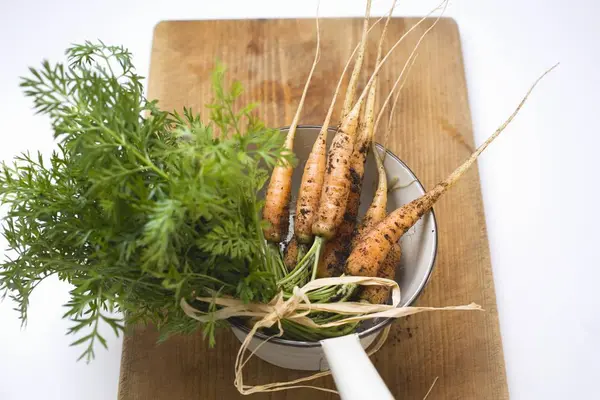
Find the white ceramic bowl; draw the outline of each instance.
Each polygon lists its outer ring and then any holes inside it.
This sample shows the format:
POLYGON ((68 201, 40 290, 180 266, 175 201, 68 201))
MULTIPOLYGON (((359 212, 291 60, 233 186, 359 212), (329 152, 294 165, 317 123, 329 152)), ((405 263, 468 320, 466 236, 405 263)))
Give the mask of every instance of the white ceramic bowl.
MULTIPOLYGON (((402 257, 396 272, 396 279, 401 289, 402 298, 400 306, 406 306, 412 304, 425 286, 433 268, 437 250, 437 227, 433 211, 428 213, 401 239, 402 257)), ((315 371, 329 369, 320 343, 273 338, 259 348, 255 355, 270 363, 284 368, 315 371)), ((398 184, 405 185, 415 180, 412 185, 390 192, 388 196, 388 213, 402 205, 407 203, 424 194, 425 190, 412 171, 395 155, 388 151, 384 163, 390 185, 397 178, 398 184)), ((293 196, 298 192, 305 163, 314 142, 320 130, 319 126, 299 126, 297 131, 294 149, 298 162, 293 177, 293 196)), ((369 154, 365 170, 359 215, 363 215, 371 201, 377 185, 377 171, 373 154, 369 154)), ((385 325, 392 322, 388 319, 381 319, 361 325, 359 336, 363 348, 367 348, 377 337, 385 325)), ((244 340, 249 330, 240 320, 230 320, 233 332, 240 341, 244 340)), ((259 332, 252 340, 249 348, 253 350, 268 337, 259 332)), ((328 141, 330 142, 336 130, 331 127, 328 141)), ((290 211, 295 210, 295 198, 293 197, 290 211)), ((287 127, 281 130, 287 134, 287 127)), ((383 146, 376 145, 381 151, 383 146)))

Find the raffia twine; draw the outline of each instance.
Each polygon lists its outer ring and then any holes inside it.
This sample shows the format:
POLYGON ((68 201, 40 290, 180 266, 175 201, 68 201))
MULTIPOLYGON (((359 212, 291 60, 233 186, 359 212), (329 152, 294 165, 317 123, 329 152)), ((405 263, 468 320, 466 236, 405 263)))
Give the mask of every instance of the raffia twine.
MULTIPOLYGON (((245 338, 236 356, 234 385, 241 394, 246 395, 261 392, 271 392, 299 388, 310 388, 328 392, 337 393, 335 390, 311 385, 298 385, 301 383, 329 375, 331 371, 325 371, 287 382, 277 382, 260 385, 248 385, 243 383, 243 368, 259 348, 273 338, 282 336, 284 332, 281 321, 286 319, 305 326, 315 328, 333 327, 355 322, 378 318, 398 318, 430 311, 482 310, 481 306, 474 303, 467 305, 443 307, 398 307, 400 303, 400 288, 396 281, 384 278, 348 276, 343 277, 316 279, 299 288, 295 287, 290 298, 285 300, 282 291, 268 303, 245 303, 241 300, 230 297, 198 297, 194 300, 206 303, 215 303, 222 308, 209 314, 200 311, 191 306, 185 299, 181 299, 181 307, 188 316, 202 322, 218 320, 226 320, 233 317, 250 317, 259 318, 245 338), (361 303, 357 302, 311 303, 306 293, 321 287, 344 284, 355 284, 365 286, 378 285, 392 288, 392 305, 361 303), (340 320, 322 324, 318 324, 308 317, 309 313, 318 311, 335 313, 349 316, 340 320), (275 326, 277 325, 279 332, 263 341, 253 350, 248 349, 252 339, 258 330, 275 326)), ((375 344, 367 351, 369 356, 378 351, 386 341, 390 328, 388 324, 375 344)))

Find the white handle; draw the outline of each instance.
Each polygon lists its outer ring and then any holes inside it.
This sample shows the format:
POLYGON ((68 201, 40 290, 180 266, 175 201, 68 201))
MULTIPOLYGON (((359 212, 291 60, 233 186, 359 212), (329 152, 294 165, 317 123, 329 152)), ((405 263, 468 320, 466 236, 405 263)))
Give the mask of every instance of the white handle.
POLYGON ((393 400, 393 396, 383 381, 364 350, 356 334, 330 339, 322 340, 321 343, 339 393, 343 400, 362 400, 366 399, 393 400))

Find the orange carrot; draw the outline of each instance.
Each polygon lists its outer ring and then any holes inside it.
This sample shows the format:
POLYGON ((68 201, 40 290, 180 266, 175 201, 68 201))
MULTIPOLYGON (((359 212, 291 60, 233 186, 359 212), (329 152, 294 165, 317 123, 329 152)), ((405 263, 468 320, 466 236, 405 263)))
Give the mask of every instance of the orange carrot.
POLYGON ((358 232, 357 240, 361 240, 358 238, 365 232, 384 219, 387 214, 387 177, 381 155, 378 152, 374 144, 372 151, 375 158, 378 171, 378 185, 371 204, 368 209, 359 227, 358 232))
POLYGON ((364 55, 364 51, 368 29, 368 21, 370 12, 371 0, 368 0, 363 31, 359 51, 346 95, 345 103, 342 113, 342 121, 333 139, 327 158, 325 171, 316 217, 312 225, 312 234, 327 239, 332 238, 341 221, 342 215, 346 207, 348 195, 348 184, 350 157, 353 151, 355 138, 361 106, 361 101, 349 111, 346 105, 348 101, 352 102, 364 55))
MULTIPOLYGON (((383 162, 386 152, 383 157, 379 154, 374 143, 371 142, 372 149, 378 170, 378 185, 373 199, 358 229, 356 240, 367 231, 375 224, 384 219, 387 214, 387 195, 388 191, 387 178, 383 162)), ((387 138, 391 130, 393 117, 399 96, 406 82, 406 77, 398 89, 391 109, 383 144, 384 148, 387 142, 387 138)), ((403 68, 392 89, 393 91, 404 74, 405 70, 409 73, 416 58, 415 54, 413 49, 413 53, 409 57, 403 68)), ((375 131, 377 129, 381 116, 391 96, 388 96, 384 102, 374 127, 375 131)))
POLYGON ((334 138, 327 156, 327 164, 324 181, 315 222, 313 223, 312 230, 313 234, 330 240, 334 235, 341 222, 346 208, 350 187, 350 158, 353 151, 356 131, 358 123, 359 109, 355 106, 350 112, 338 130, 334 138))
POLYGON ((265 200, 265 205, 263 209, 263 218, 269 222, 269 226, 264 229, 264 236, 268 241, 276 243, 280 242, 287 233, 289 211, 288 206, 291 196, 291 179, 293 171, 292 167, 288 165, 275 167, 272 173, 265 200))
POLYGON ((539 81, 559 64, 557 64, 548 70, 536 80, 511 116, 461 165, 446 178, 422 196, 399 208, 390 214, 364 236, 351 252, 346 264, 346 272, 351 275, 368 276, 375 276, 393 245, 397 243, 401 236, 417 222, 424 214, 430 210, 438 199, 443 194, 474 164, 478 157, 488 146, 507 126, 515 117, 539 81))
MULTIPOLYGON (((364 167, 369 148, 373 138, 374 111, 376 96, 376 80, 373 79, 359 125, 357 138, 350 161, 350 172, 351 184, 345 211, 342 221, 333 240, 326 243, 317 274, 320 278, 340 275, 351 248, 350 244, 354 233, 360 202, 360 197, 364 172, 364 167)), ((380 37, 376 61, 376 66, 380 61, 382 56, 383 44, 391 17, 396 1, 394 1, 387 18, 380 37)))
MULTIPOLYGON (((317 216, 312 228, 313 234, 326 239, 331 239, 342 221, 348 199, 350 188, 350 157, 353 151, 360 109, 364 100, 377 76, 379 71, 394 50, 412 30, 416 28, 427 17, 425 17, 407 31, 391 48, 376 67, 373 73, 354 106, 343 120, 335 136, 328 155, 326 172, 318 210, 317 216)), ((447 4, 447 0, 443 0, 443 4, 447 4)))
MULTIPOLYGON (((296 211, 294 225, 295 235, 300 243, 309 243, 313 240, 312 227, 319 201, 324 178, 326 159, 326 146, 328 126, 324 124, 315 142, 305 165, 298 197, 296 204, 296 211)), ((328 120, 331 114, 328 114, 328 120)), ((332 103, 332 111, 334 103, 332 103)))
POLYGON ((284 263, 289 271, 293 270, 296 265, 298 261, 306 252, 306 245, 298 243, 297 239, 294 235, 287 245, 285 249, 284 258, 284 263))
MULTIPOLYGON (((340 77, 325 119, 320 132, 315 142, 305 165, 298 197, 294 222, 295 234, 299 243, 310 243, 313 239, 312 226, 314 222, 320 199, 323 185, 325 169, 327 149, 326 143, 327 139, 328 129, 343 79, 355 53, 359 51, 362 41, 356 47, 348 59, 340 77)), ((368 33, 383 17, 375 22, 367 32, 368 33)))
MULTIPOLYGON (((372 150, 376 161, 378 172, 378 186, 372 202, 362 222, 357 230, 357 234, 354 238, 353 243, 358 243, 364 235, 375 225, 383 220, 387 214, 387 178, 382 158, 379 153, 374 144, 372 150)), ((379 268, 375 276, 394 280, 395 276, 396 268, 400 261, 401 253, 401 249, 399 244, 395 243, 379 268)), ((389 288, 382 286, 370 286, 362 289, 358 298, 367 301, 373 304, 381 304, 386 302, 389 297, 389 288)), ((393 116, 394 107, 392 107, 391 112, 393 116)), ((388 132, 392 124, 388 124, 388 132)))
POLYGON ((332 241, 326 242, 322 257, 318 264, 317 273, 317 278, 323 278, 339 276, 344 272, 343 267, 350 252, 350 248, 349 243, 344 243, 339 240, 334 240, 332 241))
MULTIPOLYGON (((376 276, 382 278, 394 280, 397 266, 400 262, 401 254, 401 247, 396 243, 391 249, 389 253, 383 262, 376 276)), ((359 300, 365 300, 373 304, 383 304, 388 300, 390 292, 390 288, 383 286, 365 286, 359 294, 359 300)))
MULTIPOLYGON (((387 215, 387 178, 382 158, 373 143, 373 153, 376 160, 379 175, 378 180, 378 186, 372 202, 361 224, 357 230, 353 243, 358 243, 364 235, 375 225, 382 221, 387 215)), ((395 277, 396 268, 400 261, 401 253, 401 249, 399 244, 395 243, 377 271, 376 276, 393 280, 395 277)), ((360 300, 365 300, 373 304, 381 304, 386 302, 389 297, 389 288, 382 286, 370 286, 362 289, 359 296, 360 300)), ((391 112, 393 116, 394 107, 392 107, 391 112)), ((390 122, 387 131, 392 126, 390 122)))
MULTIPOLYGON (((267 240, 274 243, 280 242, 287 233, 288 226, 289 204, 291 197, 291 186, 293 167, 287 162, 282 165, 276 166, 273 170, 265 198, 265 205, 263 209, 263 218, 269 222, 269 226, 264 229, 264 235, 267 240)), ((317 29, 317 45, 315 57, 308 77, 295 115, 289 130, 284 144, 284 148, 292 152, 296 130, 304 103, 310 82, 319 59, 320 53, 320 42, 319 19, 316 19, 317 29)))

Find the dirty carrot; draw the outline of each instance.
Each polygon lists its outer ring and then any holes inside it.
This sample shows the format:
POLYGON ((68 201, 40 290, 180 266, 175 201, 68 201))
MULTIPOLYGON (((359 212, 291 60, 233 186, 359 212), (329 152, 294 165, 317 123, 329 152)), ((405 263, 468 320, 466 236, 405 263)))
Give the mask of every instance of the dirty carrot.
MULTIPOLYGON (((264 236, 269 242, 276 243, 280 242, 287 233, 289 212, 289 204, 291 197, 291 193, 293 166, 286 162, 284 164, 276 166, 273 170, 265 198, 265 204, 263 210, 263 217, 269 224, 264 230, 264 236)), ((320 57, 320 44, 319 17, 316 18, 317 41, 315 57, 294 117, 287 134, 284 144, 285 149, 292 153, 295 135, 300 116, 312 77, 320 57)))
MULTIPOLYGON (((382 158, 373 142, 373 153, 376 161, 378 172, 378 186, 372 202, 358 230, 353 242, 354 243, 360 242, 361 238, 375 225, 384 219, 387 213, 387 196, 388 190, 387 177, 382 158)), ((401 255, 401 248, 398 243, 394 243, 391 249, 377 271, 376 276, 379 277, 394 280, 395 278, 396 268, 400 261, 401 255)), ((389 294, 389 288, 382 286, 373 286, 363 288, 358 297, 373 304, 381 304, 387 301, 389 294)), ((391 128, 391 123, 389 123, 386 132, 386 136, 391 128)), ((391 110, 393 116, 395 103, 391 110)))
MULTIPOLYGON (((389 253, 382 263, 376 275, 377 277, 395 280, 396 270, 401 258, 401 249, 400 245, 396 243, 391 249, 389 253)), ((373 304, 383 304, 388 300, 390 292, 390 288, 383 286, 366 286, 360 291, 359 298, 361 300, 365 300, 373 304)))
MULTIPOLYGON (((327 137, 329 125, 331 120, 338 94, 339 94, 344 77, 355 54, 360 48, 361 42, 356 47, 348 59, 339 79, 331 101, 331 103, 319 134, 311 150, 304 168, 296 206, 296 211, 294 223, 294 233, 300 243, 310 244, 314 237, 312 229, 318 207, 324 180, 325 169, 327 150, 327 137)), ((375 22, 367 32, 368 33, 383 17, 375 22)))
POLYGON ((284 264, 290 271, 294 269, 298 262, 305 254, 307 250, 306 245, 298 242, 296 236, 293 236, 290 241, 287 245, 285 249, 284 256, 284 264))
MULTIPOLYGON (((379 71, 395 49, 404 39, 408 34, 428 17, 424 17, 407 31, 391 48, 376 67, 372 75, 352 109, 342 121, 337 131, 328 154, 326 172, 317 215, 312 227, 313 234, 324 239, 329 239, 333 237, 343 218, 347 203, 350 187, 350 156, 352 155, 361 106, 373 83, 379 71)), ((444 0, 442 4, 447 5, 447 0, 444 0)))
MULTIPOLYGON (((364 172, 364 167, 370 145, 372 143, 374 128, 374 114, 377 84, 375 79, 371 85, 361 120, 359 121, 358 134, 350 162, 350 169, 351 185, 343 220, 338 229, 336 237, 332 240, 326 243, 322 258, 319 264, 317 276, 321 278, 341 275, 343 267, 351 249, 350 245, 355 228, 360 202, 360 197, 364 172)), ((383 44, 396 2, 394 0, 381 34, 378 47, 375 66, 382 60, 383 44)))
MULTIPOLYGON (((384 156, 380 155, 376 148, 374 142, 371 142, 373 152, 378 172, 378 181, 377 188, 372 201, 358 229, 356 240, 365 232, 369 230, 374 225, 384 219, 387 214, 387 195, 388 191, 387 177, 383 161, 387 152, 384 151, 384 156)), ((399 96, 407 80, 407 77, 416 58, 414 50, 405 64, 403 69, 396 81, 395 86, 403 76, 405 69, 407 73, 398 89, 392 105, 383 143, 384 150, 387 144, 387 139, 391 130, 394 113, 399 96)), ((375 125, 375 129, 377 129, 381 116, 390 98, 389 95, 383 104, 375 125)))
POLYGON ((359 227, 358 236, 365 232, 384 219, 387 214, 386 207, 387 209, 387 195, 388 191, 387 182, 387 177, 382 157, 374 145, 372 151, 375 157, 378 173, 378 184, 372 201, 359 227))
POLYGON ((364 236, 351 252, 346 264, 346 272, 351 275, 368 276, 375 276, 392 247, 408 229, 412 227, 425 213, 429 211, 440 197, 444 193, 463 176, 466 171, 474 164, 478 157, 499 135, 515 117, 539 81, 558 65, 558 64, 549 69, 536 80, 513 113, 476 151, 461 165, 446 178, 425 194, 391 213, 364 236))
MULTIPOLYGON (((382 157, 379 153, 374 143, 372 143, 372 151, 375 158, 378 171, 378 186, 371 204, 362 222, 357 230, 357 234, 354 238, 353 243, 358 243, 366 232, 386 217, 387 211, 387 195, 388 191, 387 176, 384 166, 382 157)), ((399 244, 395 243, 377 271, 375 276, 383 278, 394 280, 397 266, 399 264, 401 255, 401 249, 399 244)), ((389 294, 389 288, 382 286, 372 286, 363 288, 360 292, 359 297, 360 300, 365 300, 373 304, 381 304, 387 301, 389 294)), ((386 136, 391 128, 391 123, 387 123, 386 136)), ((390 112, 393 116, 395 103, 390 112)))

